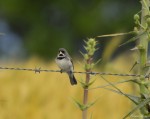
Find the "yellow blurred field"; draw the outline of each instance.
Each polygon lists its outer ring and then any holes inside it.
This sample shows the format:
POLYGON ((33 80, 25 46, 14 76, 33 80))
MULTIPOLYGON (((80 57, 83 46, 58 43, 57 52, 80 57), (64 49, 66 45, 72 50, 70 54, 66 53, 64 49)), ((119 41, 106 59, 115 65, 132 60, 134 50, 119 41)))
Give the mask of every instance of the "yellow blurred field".
MULTIPOLYGON (((83 90, 78 82, 78 86, 71 86, 67 75, 63 73, 48 73, 46 72, 36 73, 28 71, 12 71, 0 70, 0 101, 1 99, 0 106, 0 119, 81 119, 82 113, 75 104, 72 99, 73 98, 77 99, 78 101, 82 101, 83 90)), ((89 90, 89 102, 94 100, 98 98, 97 103, 88 110, 88 117, 90 118, 91 112, 93 115, 93 119, 120 119, 131 110, 134 105, 125 97, 103 89, 98 89, 94 90, 89 90)), ((33 58, 28 61, 18 65, 17 63, 3 64, 1 65, 8 66, 28 68, 42 67, 42 69, 58 69, 54 61, 52 61, 45 63, 35 58, 33 58)), ((130 69, 133 63, 130 58, 124 59, 122 56, 121 58, 109 63, 107 67, 107 71, 112 72, 110 71, 121 73, 129 73, 129 69, 130 69)), ((117 86, 122 90, 122 91, 133 94, 136 90, 134 86, 130 82, 125 84, 121 84, 117 86)), ((99 86, 107 83, 101 79, 100 76, 92 76, 92 80, 96 79, 96 81, 92 87, 99 86)), ((123 79, 130 79, 126 77, 106 76, 104 77, 112 82, 117 81, 123 79)), ((83 71, 82 66, 76 61, 74 61, 75 69, 77 71, 83 71)), ((84 79, 85 75, 81 74, 75 74, 77 80, 84 79)), ((100 71, 98 66, 94 71, 100 71)))

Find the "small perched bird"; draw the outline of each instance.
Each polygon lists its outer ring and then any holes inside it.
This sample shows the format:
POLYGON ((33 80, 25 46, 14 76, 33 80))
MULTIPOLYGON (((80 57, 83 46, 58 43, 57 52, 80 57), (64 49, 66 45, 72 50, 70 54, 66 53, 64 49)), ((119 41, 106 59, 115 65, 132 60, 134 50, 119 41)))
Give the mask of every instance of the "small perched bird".
POLYGON ((61 48, 60 48, 57 56, 55 60, 58 66, 61 70, 62 73, 63 71, 67 73, 70 79, 71 86, 72 85, 76 85, 77 83, 77 82, 74 76, 73 72, 74 68, 73 63, 71 58, 66 50, 67 49, 61 48))

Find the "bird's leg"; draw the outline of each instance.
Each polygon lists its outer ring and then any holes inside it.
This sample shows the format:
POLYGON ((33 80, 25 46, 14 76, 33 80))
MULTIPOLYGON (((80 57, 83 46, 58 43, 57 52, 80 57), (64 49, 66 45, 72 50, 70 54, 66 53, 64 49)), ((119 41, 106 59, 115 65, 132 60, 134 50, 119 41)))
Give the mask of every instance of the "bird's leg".
POLYGON ((70 69, 69 73, 72 74, 73 73, 70 69))

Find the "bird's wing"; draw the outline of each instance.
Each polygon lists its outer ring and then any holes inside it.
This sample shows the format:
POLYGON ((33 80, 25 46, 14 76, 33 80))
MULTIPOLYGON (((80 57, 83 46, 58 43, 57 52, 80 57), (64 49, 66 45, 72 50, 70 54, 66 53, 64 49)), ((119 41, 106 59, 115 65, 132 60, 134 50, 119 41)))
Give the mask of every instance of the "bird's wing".
POLYGON ((70 57, 65 57, 69 60, 70 60, 71 63, 74 70, 74 65, 71 57, 68 55, 70 57))
POLYGON ((70 59, 73 67, 73 71, 74 69, 74 65, 71 57, 70 59))

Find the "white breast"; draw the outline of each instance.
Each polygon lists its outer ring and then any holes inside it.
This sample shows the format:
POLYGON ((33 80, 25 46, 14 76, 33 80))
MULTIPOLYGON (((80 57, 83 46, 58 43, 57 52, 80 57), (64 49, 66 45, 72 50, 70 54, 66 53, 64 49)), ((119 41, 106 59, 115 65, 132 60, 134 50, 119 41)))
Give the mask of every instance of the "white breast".
POLYGON ((73 69, 72 62, 70 60, 66 59, 60 59, 62 60, 56 59, 56 64, 57 62, 58 67, 64 71, 69 72, 69 71, 73 71, 73 69))

